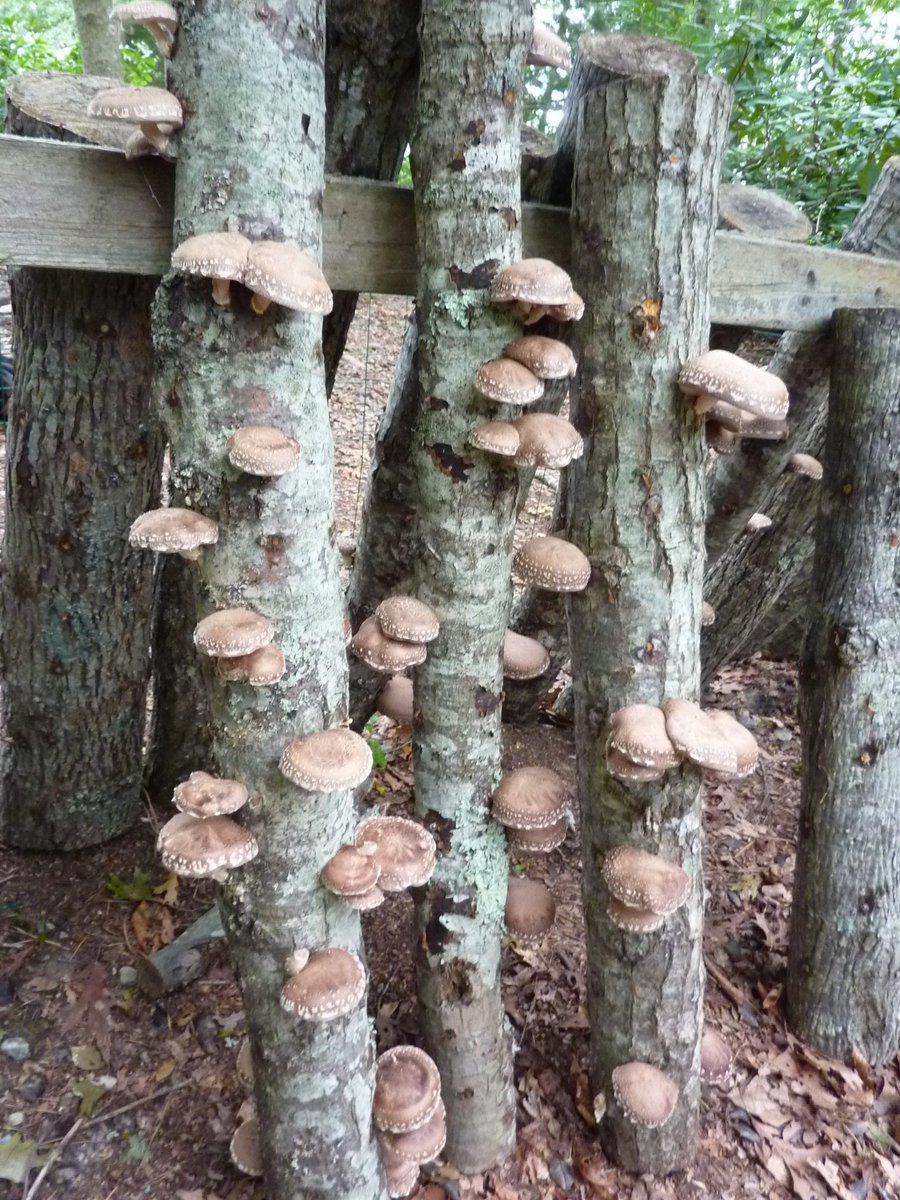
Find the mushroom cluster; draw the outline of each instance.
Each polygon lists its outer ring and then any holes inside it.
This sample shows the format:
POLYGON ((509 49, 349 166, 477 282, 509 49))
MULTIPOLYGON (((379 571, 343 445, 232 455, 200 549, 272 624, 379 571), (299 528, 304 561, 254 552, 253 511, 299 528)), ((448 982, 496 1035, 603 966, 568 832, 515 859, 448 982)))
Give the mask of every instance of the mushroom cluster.
POLYGON ((396 892, 424 885, 433 873, 436 854, 436 844, 431 834, 415 821, 397 817, 371 817, 362 822, 356 832, 354 845, 342 845, 322 870, 322 882, 329 891, 338 896, 349 906, 361 910, 368 910, 381 904, 385 893, 396 892))
POLYGON ((509 848, 515 852, 548 852, 560 846, 566 837, 569 821, 569 796, 567 787, 561 777, 549 768, 539 766, 520 767, 504 775, 492 799, 492 814, 494 819, 506 828, 509 848))
POLYGON ((611 896, 607 911, 613 923, 624 931, 634 933, 648 933, 659 929, 667 918, 685 903, 690 892, 690 879, 681 867, 647 851, 627 846, 618 846, 607 854, 603 862, 602 875, 611 896))
POLYGON ((661 707, 645 704, 629 705, 611 714, 611 729, 606 748, 606 765, 611 775, 624 782, 649 782, 661 779, 667 770, 678 767, 684 759, 717 774, 740 778, 753 773, 758 762, 758 748, 754 736, 729 713, 715 710, 705 711, 693 702, 681 699, 668 699, 661 707))
POLYGON ((196 771, 175 788, 173 799, 179 811, 159 831, 157 845, 164 866, 177 874, 190 877, 211 877, 222 883, 230 871, 252 860, 258 853, 257 842, 250 832, 230 816, 248 802, 248 789, 240 781, 218 778, 203 771, 196 771))
POLYGON ((242 608, 230 608, 215 612, 200 620, 194 630, 193 638, 195 646, 201 653, 216 659, 220 676, 228 682, 241 682, 256 686, 269 686, 279 681, 284 674, 285 664, 283 653, 274 643, 274 626, 269 618, 253 610, 242 608))
POLYGON ((423 1050, 402 1044, 379 1055, 375 1065, 374 1120, 387 1179, 389 1197, 407 1196, 416 1186, 420 1166, 437 1158, 446 1143, 446 1115, 441 1096, 441 1080, 436 1064, 423 1050))
POLYGON ((549 260, 536 257, 519 261, 500 270, 493 279, 490 290, 490 297, 495 306, 508 313, 528 327, 546 316, 561 322, 579 320, 584 313, 584 302, 573 287, 569 274, 549 260))
POLYGON ((708 443, 719 453, 731 453, 741 437, 765 440, 783 440, 787 435, 788 390, 782 380, 769 372, 727 351, 716 349, 687 360, 679 373, 678 385, 683 394, 693 398, 695 415, 705 418, 708 443))
POLYGON ((438 636, 440 627, 438 617, 430 607, 412 596, 392 596, 380 603, 373 616, 363 621, 349 645, 354 655, 374 670, 393 675, 424 662, 427 655, 427 645, 438 636))

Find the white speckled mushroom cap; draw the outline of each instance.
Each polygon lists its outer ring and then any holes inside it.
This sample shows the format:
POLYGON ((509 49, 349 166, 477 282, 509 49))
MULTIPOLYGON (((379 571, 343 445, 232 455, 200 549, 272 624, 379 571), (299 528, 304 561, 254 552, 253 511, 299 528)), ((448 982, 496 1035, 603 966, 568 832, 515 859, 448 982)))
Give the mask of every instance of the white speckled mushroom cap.
POLYGON ((388 1050, 377 1058, 375 1066, 375 1085, 373 1103, 374 1120, 379 1129, 392 1133, 403 1133, 420 1127, 428 1121, 440 1103, 441 1080, 436 1064, 425 1051, 410 1045, 400 1045, 388 1050))
POLYGON ((424 662, 427 655, 426 645, 420 643, 402 642, 388 637, 382 629, 378 619, 374 616, 364 620, 349 644, 354 655, 376 671, 395 673, 424 662))
POLYGON ((502 421, 488 422, 478 426, 469 434, 467 442, 470 447, 489 453, 508 458, 514 457, 519 445, 519 436, 515 426, 510 422, 502 421))
POLYGON ((251 425, 238 428, 229 440, 227 447, 228 457, 233 466, 246 473, 261 477, 277 478, 295 468, 300 460, 300 446, 297 440, 278 428, 262 425, 251 425))
POLYGON ((502 655, 502 666, 504 677, 519 681, 536 678, 545 673, 550 665, 550 657, 548 652, 538 639, 525 636, 508 629, 504 635, 502 655))
POLYGON ((377 710, 385 716, 401 724, 411 725, 413 721, 414 703, 413 682, 409 677, 397 675, 388 679, 377 694, 376 701, 377 710))
POLYGON ((712 770, 734 774, 737 768, 737 756, 733 746, 697 704, 683 699, 671 699, 664 701, 662 708, 665 715, 666 730, 672 743, 678 751, 696 765, 712 770))
POLYGON ((177 874, 189 877, 205 877, 222 869, 234 869, 252 860, 258 854, 258 846, 252 834, 228 816, 216 816, 203 819, 179 812, 160 829, 157 842, 163 865, 177 874))
POLYGON ((109 18, 111 22, 138 24, 144 26, 153 37, 162 55, 167 58, 171 56, 174 39, 178 26, 178 15, 173 6, 160 0, 135 0, 113 7, 109 18))
POLYGON ((517 853, 548 853, 562 845, 568 833, 569 823, 567 814, 551 825, 538 829, 524 829, 506 828, 508 850, 517 853))
POLYGON ((719 731, 731 744, 735 751, 737 761, 735 775, 738 779, 753 774, 757 767, 759 752, 758 745, 752 733, 747 729, 730 713, 720 710, 708 710, 706 715, 719 731))
POLYGON ((796 453, 789 459, 788 470, 793 473, 818 481, 823 478, 823 467, 820 461, 813 456, 801 453, 796 453))
POLYGON ((349 907, 358 911, 369 911, 381 905, 385 898, 383 890, 379 886, 375 886, 364 893, 357 895, 343 897, 344 903, 349 907))
POLYGON ((327 1021, 341 1017, 353 1011, 364 997, 366 989, 366 971, 357 956, 342 948, 327 948, 312 951, 305 966, 298 972, 290 976, 282 989, 280 1002, 283 1009, 303 1019, 314 1021, 327 1021))
POLYGON ((247 803, 249 793, 244 784, 236 780, 218 778, 204 771, 193 771, 187 780, 177 785, 174 790, 173 800, 179 811, 201 818, 229 814, 237 811, 247 803))
POLYGON ((655 1128, 666 1123, 674 1111, 679 1095, 679 1088, 666 1074, 651 1064, 639 1062, 629 1062, 616 1067, 612 1073, 612 1082, 615 1099, 622 1108, 626 1117, 635 1124, 647 1128, 655 1128))
POLYGON ((624 782, 648 782, 657 781, 663 778, 666 770, 637 764, 608 742, 606 754, 606 763, 607 769, 612 776, 624 782))
POLYGON ((604 880, 612 895, 623 903, 664 915, 671 914, 684 904, 690 892, 690 878, 681 867, 658 856, 634 847, 618 846, 605 856, 602 871, 604 880))
POLYGON ((168 126, 174 129, 180 128, 183 122, 182 106, 173 94, 162 88, 122 86, 97 93, 88 104, 87 113, 89 117, 168 126))
POLYGON ((173 269, 192 275, 216 279, 242 280, 248 251, 251 244, 249 239, 238 233, 225 231, 200 234, 189 237, 174 250, 171 261, 173 269))
POLYGON ((730 1074, 733 1062, 733 1054, 727 1042, 714 1030, 710 1028, 705 1028, 701 1042, 701 1063, 700 1067, 701 1077, 706 1084, 719 1085, 726 1082, 730 1074))
POLYGON ((547 590, 559 592, 575 592, 583 590, 589 582, 591 571, 590 562, 580 549, 564 539, 550 536, 542 536, 524 543, 515 554, 513 567, 524 582, 547 590))
MULTIPOLYGON (((711 350, 685 362, 679 375, 679 388, 687 395, 722 400, 735 407, 765 418, 783 420, 788 410, 788 392, 783 382, 777 377, 732 353, 722 350, 711 350)), ((705 410, 702 402, 697 408, 698 412, 705 410)))
POLYGON ((550 413, 529 413, 518 418, 513 423, 519 435, 519 448, 514 459, 517 465, 542 466, 560 470, 583 454, 583 440, 574 427, 568 420, 550 413))
POLYGON ((212 657, 229 658, 248 654, 263 647, 274 639, 274 626, 269 618, 252 610, 241 608, 231 608, 218 611, 201 620, 195 628, 193 638, 196 649, 212 657))
POLYGON ((612 895, 607 904, 607 914, 614 925, 626 932, 644 934, 656 931, 665 923, 666 915, 653 912, 647 909, 623 903, 612 895))
POLYGON ((545 315, 560 322, 580 321, 584 314, 585 308, 584 300, 574 289, 570 289, 569 295, 562 304, 547 306, 545 315))
POLYGON ((515 339, 506 346, 504 355, 526 366, 534 375, 543 380, 556 380, 574 376, 577 369, 577 364, 571 349, 564 343, 556 339, 538 335, 529 335, 515 339))
POLYGON ((514 829, 525 830, 546 829, 567 816, 569 804, 569 795, 565 782, 557 773, 548 768, 540 766, 525 766, 505 773, 493 797, 492 806, 492 816, 501 824, 514 829))
POLYGON ((537 257, 521 260, 502 269, 495 276, 489 289, 492 302, 502 304, 519 301, 537 305, 563 305, 570 299, 572 288, 571 279, 565 271, 549 260, 537 257))
POLYGON ((430 832, 417 822, 401 817, 372 817, 360 822, 355 835, 355 842, 358 848, 367 844, 375 846, 374 857, 380 868, 379 887, 386 892, 396 892, 411 887, 423 886, 432 875, 436 856, 436 843, 430 832))
POLYGON ((248 654, 227 658, 219 658, 217 664, 219 675, 228 682, 246 683, 256 687, 270 686, 276 683, 283 677, 286 667, 284 654, 273 641, 269 644, 248 654))
POLYGON ((128 539, 133 546, 162 553, 178 553, 191 552, 202 546, 215 544, 218 540, 219 527, 216 521, 191 509, 175 507, 167 507, 148 511, 140 515, 130 527, 128 539))
POLYGON ((231 1161, 237 1169, 248 1176, 259 1177, 263 1176, 263 1162, 257 1117, 253 1116, 242 1122, 236 1129, 231 1139, 229 1149, 231 1161))
POLYGON ((378 882, 381 871, 380 865, 373 853, 366 853, 354 845, 344 845, 339 848, 322 870, 321 877, 324 886, 334 894, 342 897, 363 895, 373 889, 378 882))
POLYGON ((372 753, 367 740, 348 728, 339 727, 294 738, 283 751, 279 764, 280 771, 292 782, 309 791, 327 793, 352 789, 363 783, 371 773, 373 764, 372 753))
POLYGON ((680 756, 667 734, 664 712, 658 706, 640 703, 626 706, 614 712, 611 717, 611 732, 609 745, 636 764, 662 771, 677 767, 680 762, 680 756))
POLYGON ((252 244, 248 253, 244 274, 244 285, 265 299, 296 311, 324 315, 331 312, 333 304, 332 293, 319 266, 312 258, 292 242, 260 241, 252 244))
POLYGON ((556 912, 556 904, 553 894, 542 882, 522 876, 509 875, 505 911, 505 923, 508 930, 525 938, 538 938, 547 933, 554 923, 556 912))
POLYGON ((443 1103, 440 1098, 433 1111, 424 1122, 413 1129, 396 1133, 381 1130, 380 1139, 381 1143, 387 1150, 387 1156, 396 1164, 400 1163, 418 1165, 432 1161, 437 1158, 445 1146, 447 1134, 446 1115, 443 1103))
POLYGON ((547 66, 562 70, 568 69, 571 65, 571 54, 568 46, 557 34, 541 23, 534 22, 531 42, 526 61, 528 65, 539 66, 547 66))
POLYGON ((492 401, 514 405, 527 405, 541 398, 544 392, 544 383, 526 367, 510 358, 500 358, 483 363, 476 372, 475 383, 478 390, 481 394, 492 401))
POLYGON ((390 597, 382 601, 377 608, 375 614, 383 633, 392 640, 417 644, 426 644, 436 639, 440 630, 437 614, 428 605, 412 596, 399 595, 390 597))

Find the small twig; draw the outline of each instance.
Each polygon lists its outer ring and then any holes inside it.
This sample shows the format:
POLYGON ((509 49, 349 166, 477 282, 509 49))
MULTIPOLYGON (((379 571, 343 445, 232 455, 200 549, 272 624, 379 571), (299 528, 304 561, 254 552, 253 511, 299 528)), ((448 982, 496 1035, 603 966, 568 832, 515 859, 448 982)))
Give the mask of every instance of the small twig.
POLYGON ((742 1006, 747 1005, 752 1009, 756 1007, 748 997, 728 979, 724 973, 709 956, 705 954, 704 959, 707 972, 713 978, 720 988, 736 1006, 739 1012, 742 1006))
MULTIPOLYGON (((192 1080, 185 1080, 144 1097, 142 1097, 104 1113, 83 1124, 83 1128, 87 1129, 98 1125, 139 1107, 165 1097, 176 1091, 191 1085, 192 1080)), ((62 1140, 66 1141, 72 1136, 73 1130, 70 1130, 62 1140)), ((54 1144, 52 1139, 41 1144, 42 1147, 54 1144)), ((30 1197, 23 1197, 23 1200, 30 1200, 30 1197)), ((81 1118, 75 1124, 81 1124, 81 1118)))
POLYGON ((65 1148, 79 1130, 83 1123, 83 1118, 78 1117, 73 1124, 51 1152, 47 1160, 31 1185, 24 1195, 23 1200, 33 1200, 41 1185, 51 1168, 59 1158, 65 1148))

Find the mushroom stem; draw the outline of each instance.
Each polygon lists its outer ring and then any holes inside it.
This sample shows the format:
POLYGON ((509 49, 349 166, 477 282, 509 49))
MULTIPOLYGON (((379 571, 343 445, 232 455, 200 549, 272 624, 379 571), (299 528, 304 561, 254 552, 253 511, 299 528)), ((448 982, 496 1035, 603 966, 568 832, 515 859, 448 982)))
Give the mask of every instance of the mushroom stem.
POLYGON ((163 133, 156 122, 148 121, 140 123, 140 129, 148 141, 157 151, 161 155, 166 156, 169 152, 169 139, 167 135, 163 133))
POLYGON ((196 548, 182 550, 178 552, 181 557, 187 561, 192 562, 198 561, 201 557, 201 549, 198 547, 196 548))
POLYGON ((212 278, 212 298, 215 304, 222 306, 230 306, 231 301, 230 280, 226 278, 221 279, 217 278, 212 278))
POLYGON ((262 315, 267 310, 271 303, 270 299, 255 292, 251 296, 250 306, 253 312, 262 315))
POLYGON ((153 21, 147 21, 144 26, 154 39, 161 55, 166 59, 170 59, 174 43, 174 34, 170 30, 160 23, 153 21))

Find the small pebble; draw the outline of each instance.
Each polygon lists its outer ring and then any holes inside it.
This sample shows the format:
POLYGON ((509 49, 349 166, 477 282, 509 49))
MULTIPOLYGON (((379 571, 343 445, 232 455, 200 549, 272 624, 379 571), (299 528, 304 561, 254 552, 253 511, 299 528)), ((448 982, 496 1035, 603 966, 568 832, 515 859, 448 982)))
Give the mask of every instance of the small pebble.
POLYGON ((37 1101, 44 1093, 46 1086, 45 1079, 41 1076, 36 1074, 28 1077, 19 1088, 19 1093, 23 1099, 30 1103, 37 1101))
POLYGON ((125 965, 120 968, 118 972, 118 981, 121 986, 128 987, 134 986, 137 981, 137 971, 132 965, 125 965))
POLYGON ((16 1062, 22 1062, 28 1059, 31 1053, 31 1048, 27 1040, 23 1037, 11 1036, 3 1039, 0 1043, 0 1053, 16 1062))
POLYGON ((5 1120, 5 1124, 11 1128, 18 1128, 24 1123, 25 1117, 25 1113, 20 1110, 8 1114, 5 1120))

